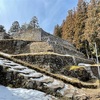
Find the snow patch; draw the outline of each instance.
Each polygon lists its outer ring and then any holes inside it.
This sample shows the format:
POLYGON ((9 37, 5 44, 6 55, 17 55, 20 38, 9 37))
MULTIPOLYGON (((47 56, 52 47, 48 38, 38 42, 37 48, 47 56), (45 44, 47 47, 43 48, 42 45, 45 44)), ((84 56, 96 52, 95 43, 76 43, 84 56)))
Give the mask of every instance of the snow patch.
POLYGON ((50 95, 46 95, 45 93, 35 90, 30 89, 16 88, 12 88, 8 87, 0 86, 0 100, 56 100, 56 98, 50 95))

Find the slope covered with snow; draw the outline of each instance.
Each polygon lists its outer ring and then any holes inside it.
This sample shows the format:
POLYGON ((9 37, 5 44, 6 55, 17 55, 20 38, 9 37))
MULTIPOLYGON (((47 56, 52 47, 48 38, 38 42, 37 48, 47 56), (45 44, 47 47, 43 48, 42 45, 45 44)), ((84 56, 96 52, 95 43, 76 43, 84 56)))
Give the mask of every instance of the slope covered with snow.
POLYGON ((0 86, 0 100, 55 100, 55 98, 54 97, 50 95, 46 95, 45 93, 35 90, 30 89, 16 88, 12 88, 8 87, 0 86))

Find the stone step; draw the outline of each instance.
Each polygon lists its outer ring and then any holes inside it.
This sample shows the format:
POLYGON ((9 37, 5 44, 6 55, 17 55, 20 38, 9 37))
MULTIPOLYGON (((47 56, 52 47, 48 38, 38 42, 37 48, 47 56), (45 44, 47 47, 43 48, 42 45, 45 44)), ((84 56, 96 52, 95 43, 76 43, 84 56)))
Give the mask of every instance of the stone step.
POLYGON ((3 64, 6 69, 9 68, 11 68, 17 70, 22 70, 27 69, 25 67, 15 66, 11 66, 7 64, 3 63, 5 64, 3 64))
POLYGON ((5 59, 0 57, 0 60, 4 60, 5 59))
POLYGON ((19 73, 25 77, 32 78, 39 78, 43 77, 43 74, 35 72, 36 73, 25 74, 21 73, 19 73))
POLYGON ((38 79, 35 79, 31 78, 31 80, 33 80, 37 82, 45 83, 49 84, 47 83, 51 83, 55 80, 51 77, 49 77, 42 75, 44 76, 38 79))
POLYGON ((51 83, 55 80, 52 78, 47 78, 43 80, 40 81, 43 83, 48 83, 46 84, 51 83))
POLYGON ((27 74, 28 75, 35 72, 36 71, 26 68, 23 69, 23 67, 21 71, 20 69, 22 68, 17 69, 16 67, 14 68, 8 69, 11 71, 15 71, 19 73, 27 74))
POLYGON ((66 84, 65 84, 64 88, 63 88, 59 90, 57 90, 57 92, 64 96, 65 95, 71 94, 72 92, 72 95, 75 90, 73 87, 74 86, 70 86, 66 84))
MULTIPOLYGON (((34 73, 34 70, 32 70, 28 68, 29 69, 23 68, 18 68, 18 66, 10 66, 12 67, 8 70, 12 71, 17 72, 21 75, 28 78, 32 78, 36 83, 39 87, 39 84, 46 83, 48 88, 54 90, 52 91, 57 91, 55 90, 60 89, 64 87, 64 85, 60 84, 57 83, 57 85, 55 81, 54 83, 54 79, 50 77, 44 76, 40 73, 34 73), (48 84, 51 83, 53 84, 48 84)), ((9 65, 10 65, 10 64, 9 63, 9 65)), ((46 86, 46 85, 45 84, 45 86, 46 86)))
POLYGON ((58 80, 54 80, 53 83, 48 83, 50 84, 44 83, 44 85, 49 88, 50 88, 51 91, 55 91, 56 93, 56 91, 61 89, 64 88, 65 84, 62 82, 58 80))

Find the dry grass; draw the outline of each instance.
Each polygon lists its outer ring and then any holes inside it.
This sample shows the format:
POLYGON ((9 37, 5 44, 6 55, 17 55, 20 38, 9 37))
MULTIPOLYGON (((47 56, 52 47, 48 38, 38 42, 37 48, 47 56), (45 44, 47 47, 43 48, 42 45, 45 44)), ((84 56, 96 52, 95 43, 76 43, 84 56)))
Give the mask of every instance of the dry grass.
MULTIPOLYGON (((41 52, 39 53, 27 53, 23 54, 13 55, 14 56, 24 56, 33 55, 31 56, 38 55, 47 55, 45 54, 49 55, 53 55, 62 56, 66 56, 64 55, 52 52, 41 52)), ((71 58, 71 55, 70 56, 71 58)))
MULTIPOLYGON (((50 76, 56 79, 63 81, 65 83, 67 83, 79 88, 83 88, 81 87, 86 88, 96 88, 99 86, 95 83, 86 83, 79 80, 75 78, 72 78, 66 77, 62 75, 57 74, 53 74, 44 70, 40 68, 30 64, 22 61, 9 56, 9 57, 5 55, 1 54, 0 55, 1 57, 5 58, 20 64, 24 66, 26 66, 39 72, 44 74, 48 76, 50 76)), ((51 54, 51 53, 50 52, 50 54, 51 54)))
MULTIPOLYGON (((27 53, 23 54, 13 55, 14 56, 27 56, 32 55, 30 56, 39 55, 46 55, 44 54, 51 55, 55 55, 65 57, 74 57, 71 55, 65 55, 52 52, 41 52, 37 53, 27 53)), ((92 61, 87 59, 86 59, 74 56, 76 58, 85 60, 90 61, 92 61)))
POLYGON ((26 40, 22 39, 24 40, 20 39, 4 39, 0 40, 1 41, 9 41, 7 42, 12 41, 24 41, 35 42, 31 40, 26 40))
POLYGON ((92 64, 91 67, 96 67, 100 66, 100 64, 92 64))
POLYGON ((70 70, 75 70, 80 69, 78 70, 84 69, 84 66, 71 66, 69 70, 72 71, 70 70))

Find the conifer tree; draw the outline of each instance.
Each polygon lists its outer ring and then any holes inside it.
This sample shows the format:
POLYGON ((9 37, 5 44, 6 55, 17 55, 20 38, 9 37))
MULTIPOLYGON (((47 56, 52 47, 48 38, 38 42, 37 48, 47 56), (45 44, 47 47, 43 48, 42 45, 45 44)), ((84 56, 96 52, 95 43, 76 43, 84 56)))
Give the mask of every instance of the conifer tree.
MULTIPOLYGON (((77 9, 73 11, 74 10, 69 10, 67 15, 66 20, 64 20, 61 26, 59 26, 62 30, 61 34, 63 39, 64 39, 71 42, 71 43, 75 45, 77 49, 86 54, 87 57, 91 56, 92 58, 94 51, 94 45, 96 41, 97 47, 99 50, 97 51, 100 51, 100 0, 90 0, 90 2, 88 3, 84 0, 78 0, 78 2, 77 9)), ((100 52, 99 53, 100 55, 100 52)))
POLYGON ((63 34, 62 33, 62 38, 72 43, 73 43, 74 29, 75 25, 74 21, 75 23, 74 18, 74 11, 73 10, 69 10, 68 13, 68 17, 67 15, 66 21, 63 22, 62 32, 63 34))
POLYGON ((62 27, 57 24, 54 29, 54 33, 53 33, 55 36, 62 37, 62 27))
POLYGON ((80 50, 80 49, 82 46, 82 39, 85 29, 85 25, 87 17, 87 3, 83 0, 79 0, 78 2, 77 11, 76 18, 75 29, 74 42, 76 46, 76 48, 80 50))
MULTIPOLYGON (((100 9, 99 2, 95 0, 91 0, 89 5, 88 8, 88 14, 87 12, 88 19, 86 21, 85 34, 84 35, 86 40, 88 40, 89 44, 89 46, 91 49, 92 56, 95 52, 94 49, 94 42, 96 42, 96 39, 99 35, 100 29, 100 25, 99 27, 100 23, 100 18, 99 13, 100 15, 100 9)), ((97 45, 98 47, 98 44, 97 45)))

